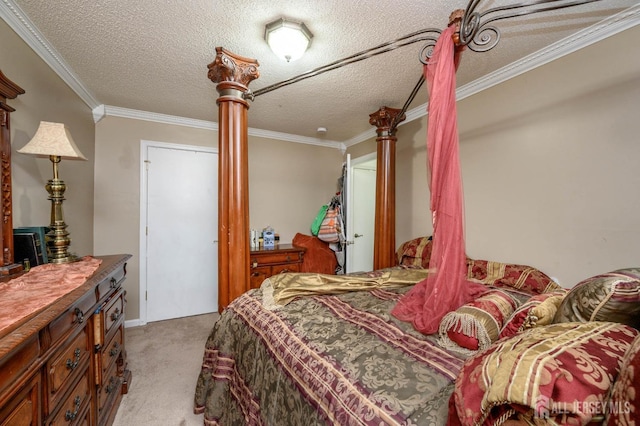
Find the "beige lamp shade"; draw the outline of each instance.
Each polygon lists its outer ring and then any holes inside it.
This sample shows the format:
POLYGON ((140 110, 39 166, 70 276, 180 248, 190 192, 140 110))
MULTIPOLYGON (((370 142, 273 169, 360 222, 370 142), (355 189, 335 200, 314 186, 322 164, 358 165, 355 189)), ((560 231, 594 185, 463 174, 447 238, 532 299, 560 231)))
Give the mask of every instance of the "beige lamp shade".
POLYGON ((73 140, 69 131, 63 123, 55 123, 42 121, 32 139, 22 148, 16 151, 20 153, 44 156, 58 156, 65 159, 88 160, 81 152, 73 140))

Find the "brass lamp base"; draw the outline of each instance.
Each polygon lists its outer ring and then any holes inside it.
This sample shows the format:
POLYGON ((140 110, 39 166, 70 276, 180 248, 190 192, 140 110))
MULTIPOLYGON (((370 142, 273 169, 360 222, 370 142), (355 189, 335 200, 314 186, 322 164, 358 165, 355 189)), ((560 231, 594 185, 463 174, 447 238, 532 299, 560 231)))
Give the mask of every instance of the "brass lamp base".
MULTIPOLYGON (((46 241, 48 252, 49 263, 60 264, 73 262, 79 260, 77 256, 68 252, 68 248, 71 242, 63 216, 62 204, 66 187, 65 183, 61 180, 57 178, 57 173, 54 172, 54 178, 48 181, 46 188, 50 195, 48 199, 52 201, 51 208, 51 220, 50 229, 46 236, 46 241)), ((54 167, 58 164, 54 161, 54 167)))

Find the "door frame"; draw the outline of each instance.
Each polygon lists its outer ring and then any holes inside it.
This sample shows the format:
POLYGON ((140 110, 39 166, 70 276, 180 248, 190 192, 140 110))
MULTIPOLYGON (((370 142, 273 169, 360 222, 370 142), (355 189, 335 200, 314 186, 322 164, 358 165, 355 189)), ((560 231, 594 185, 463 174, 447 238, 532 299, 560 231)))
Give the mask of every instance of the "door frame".
POLYGON ((350 160, 347 175, 347 182, 348 186, 347 191, 348 202, 347 217, 347 223, 346 228, 348 233, 346 236, 347 251, 346 256, 346 265, 347 267, 345 272, 351 272, 350 268, 353 263, 353 239, 349 238, 353 231, 353 224, 354 216, 358 213, 355 209, 353 185, 353 169, 359 168, 360 165, 377 159, 377 152, 373 152, 350 160))
MULTIPOLYGON (((140 207, 139 230, 139 321, 136 325, 147 325, 147 300, 146 296, 147 272, 147 251, 146 247, 147 231, 147 188, 148 184, 147 179, 147 158, 146 153, 148 148, 151 147, 213 153, 219 156, 219 152, 217 148, 194 145, 170 143, 164 142, 145 140, 140 140, 140 207)), ((215 176, 216 180, 219 177, 215 176)))

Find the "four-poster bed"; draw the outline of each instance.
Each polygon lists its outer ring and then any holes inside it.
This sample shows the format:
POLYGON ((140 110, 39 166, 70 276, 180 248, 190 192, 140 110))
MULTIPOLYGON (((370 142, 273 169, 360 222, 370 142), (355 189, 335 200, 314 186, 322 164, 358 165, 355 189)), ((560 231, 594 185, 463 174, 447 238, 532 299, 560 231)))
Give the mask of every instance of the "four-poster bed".
MULTIPOLYGON (((640 269, 617 270, 604 280, 611 290, 581 318, 576 318, 572 308, 588 298, 561 289, 544 273, 528 266, 469 259, 458 251, 462 276, 445 282, 476 289, 449 306, 441 287, 428 287, 418 293, 436 297, 421 300, 422 305, 446 307, 449 313, 425 314, 441 328, 424 327, 395 311, 396 306, 447 267, 442 262, 452 246, 441 247, 445 237, 419 238, 395 248, 395 131, 413 97, 424 81, 422 76, 402 110, 385 107, 370 115, 370 123, 377 128, 376 232, 374 246, 374 271, 337 277, 318 274, 283 274, 267 278, 259 289, 249 291, 246 149, 248 99, 282 86, 265 88, 252 94, 247 85, 258 76, 257 62, 217 48, 216 61, 209 66, 209 77, 218 84, 220 135, 220 240, 219 277, 221 318, 217 321, 205 347, 204 359, 195 392, 195 413, 204 413, 205 424, 503 424, 516 421, 532 423, 552 418, 556 423, 602 421, 606 415, 615 420, 608 404, 612 394, 627 407, 640 407, 635 397, 616 392, 614 385, 622 363, 638 363, 639 334, 630 321, 611 322, 593 315, 612 300, 620 302, 615 308, 625 310, 640 303, 640 269), (573 402, 594 400, 601 410, 591 410, 573 402), (548 342, 561 344, 560 350, 548 342), (583 321, 590 316, 597 321, 583 321)), ((491 49, 499 37, 485 37, 487 32, 499 35, 497 30, 487 24, 497 19, 576 5, 586 1, 535 1, 512 7, 491 9, 500 16, 475 12, 479 2, 471 0, 465 12, 453 13, 447 31, 427 30, 453 43, 456 54, 466 45, 481 51, 491 49)), ((431 55, 439 48, 432 34, 421 54, 429 68, 431 55)), ((334 68, 336 63, 283 83, 289 84, 334 68)), ((375 53, 366 50, 363 59, 375 53)))

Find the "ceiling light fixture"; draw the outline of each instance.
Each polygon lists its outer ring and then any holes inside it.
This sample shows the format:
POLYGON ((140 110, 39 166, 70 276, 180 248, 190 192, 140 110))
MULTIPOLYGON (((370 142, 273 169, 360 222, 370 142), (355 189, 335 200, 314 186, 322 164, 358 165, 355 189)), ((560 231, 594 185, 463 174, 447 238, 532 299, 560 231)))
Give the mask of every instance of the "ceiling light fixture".
POLYGON ((313 35, 303 22, 295 22, 281 18, 266 25, 265 30, 265 39, 272 50, 277 56, 289 62, 299 59, 309 47, 313 36, 313 35))

